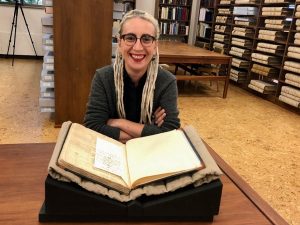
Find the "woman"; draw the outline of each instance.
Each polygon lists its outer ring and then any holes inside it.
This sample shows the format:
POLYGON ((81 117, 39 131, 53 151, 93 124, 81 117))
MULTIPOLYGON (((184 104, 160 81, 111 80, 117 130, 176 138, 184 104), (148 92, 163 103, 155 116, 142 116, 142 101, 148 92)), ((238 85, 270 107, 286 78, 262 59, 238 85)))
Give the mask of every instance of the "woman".
POLYGON ((152 15, 140 10, 132 10, 125 15, 121 21, 115 62, 113 66, 107 66, 97 70, 93 80, 85 117, 84 122, 85 126, 120 141, 124 143, 128 140, 137 137, 151 135, 176 129, 180 127, 180 121, 178 117, 177 98, 178 93, 175 77, 169 72, 162 69, 158 66, 159 59, 158 48, 159 29, 157 21, 152 15))

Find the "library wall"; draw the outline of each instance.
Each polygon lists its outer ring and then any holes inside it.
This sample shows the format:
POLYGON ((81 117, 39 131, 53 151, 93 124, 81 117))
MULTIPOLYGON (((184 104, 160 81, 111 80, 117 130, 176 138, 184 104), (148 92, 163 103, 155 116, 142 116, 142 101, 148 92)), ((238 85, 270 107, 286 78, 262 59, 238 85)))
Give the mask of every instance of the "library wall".
POLYGON ((140 0, 136 0, 136 9, 144 10, 145 11, 149 13, 154 16, 155 16, 155 1, 150 1, 140 0))

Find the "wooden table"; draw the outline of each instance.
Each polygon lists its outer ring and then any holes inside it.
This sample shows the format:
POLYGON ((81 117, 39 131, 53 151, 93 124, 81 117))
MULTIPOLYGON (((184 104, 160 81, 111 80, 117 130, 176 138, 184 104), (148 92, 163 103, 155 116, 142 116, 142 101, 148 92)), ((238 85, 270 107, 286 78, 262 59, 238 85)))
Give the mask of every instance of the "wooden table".
MULTIPOLYGON (((48 144, 22 144, 0 145, 0 225, 32 225, 39 224, 38 219, 38 214, 44 199, 44 183, 47 173, 47 166, 54 148, 54 143, 48 144)), ((223 183, 223 190, 219 215, 215 216, 213 223, 201 222, 182 222, 178 223, 170 222, 157 222, 153 223, 143 222, 105 222, 97 224, 139 224, 144 225, 148 224, 163 225, 172 224, 189 225, 204 224, 202 225, 220 224, 224 225, 257 224, 261 225, 278 224, 288 224, 265 202, 229 167, 212 149, 208 147, 211 153, 220 167, 225 172, 221 179, 223 183)), ((52 225, 61 224, 67 225, 75 223, 43 223, 52 225)), ((83 225, 88 223, 79 223, 83 225)))
POLYGON ((201 48, 186 44, 186 43, 170 41, 159 41, 159 62, 163 64, 163 63, 182 64, 224 64, 228 65, 226 75, 215 76, 211 75, 209 76, 200 76, 190 75, 176 76, 178 80, 199 80, 220 81, 225 81, 223 92, 223 98, 226 98, 229 83, 229 79, 231 64, 231 56, 229 56, 211 51, 201 48))

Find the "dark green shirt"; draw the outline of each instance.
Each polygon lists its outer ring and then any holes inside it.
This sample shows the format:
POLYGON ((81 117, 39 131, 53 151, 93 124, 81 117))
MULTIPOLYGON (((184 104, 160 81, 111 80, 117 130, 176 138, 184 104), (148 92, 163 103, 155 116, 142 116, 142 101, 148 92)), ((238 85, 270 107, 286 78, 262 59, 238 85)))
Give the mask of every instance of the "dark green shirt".
MULTIPOLYGON (((89 128, 118 140, 120 135, 120 129, 115 127, 108 126, 107 123, 108 119, 114 118, 118 118, 114 80, 114 75, 113 66, 109 65, 97 70, 94 76, 92 83, 85 116, 84 121, 84 125, 89 128)), ((178 95, 176 79, 174 75, 167 71, 159 68, 155 85, 153 101, 153 112, 160 106, 165 109, 166 115, 164 122, 160 128, 154 124, 145 124, 145 125, 140 136, 146 136, 168 131, 179 128, 180 127, 179 112, 177 106, 177 99, 178 95)))

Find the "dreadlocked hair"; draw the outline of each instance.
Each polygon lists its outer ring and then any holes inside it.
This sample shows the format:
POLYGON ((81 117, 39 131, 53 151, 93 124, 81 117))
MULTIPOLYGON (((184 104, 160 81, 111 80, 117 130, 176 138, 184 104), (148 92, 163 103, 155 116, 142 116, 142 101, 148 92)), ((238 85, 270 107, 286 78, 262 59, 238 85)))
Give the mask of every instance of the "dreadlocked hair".
MULTIPOLYGON (((147 69, 147 77, 144 86, 142 94, 141 108, 140 123, 151 123, 152 121, 153 100, 156 80, 158 71, 159 59, 159 55, 158 48, 156 48, 156 54, 150 62, 147 69)), ((116 56, 114 64, 114 82, 116 91, 117 105, 117 110, 119 118, 126 118, 126 114, 125 111, 123 98, 124 92, 123 72, 124 66, 124 61, 120 53, 118 47, 116 51, 116 56)), ((155 28, 156 34, 156 41, 159 37, 159 27, 157 21, 153 16, 146 12, 139 10, 133 10, 125 14, 120 24, 119 36, 122 32, 123 24, 129 19, 133 18, 138 17, 147 21, 151 22, 155 28)))

